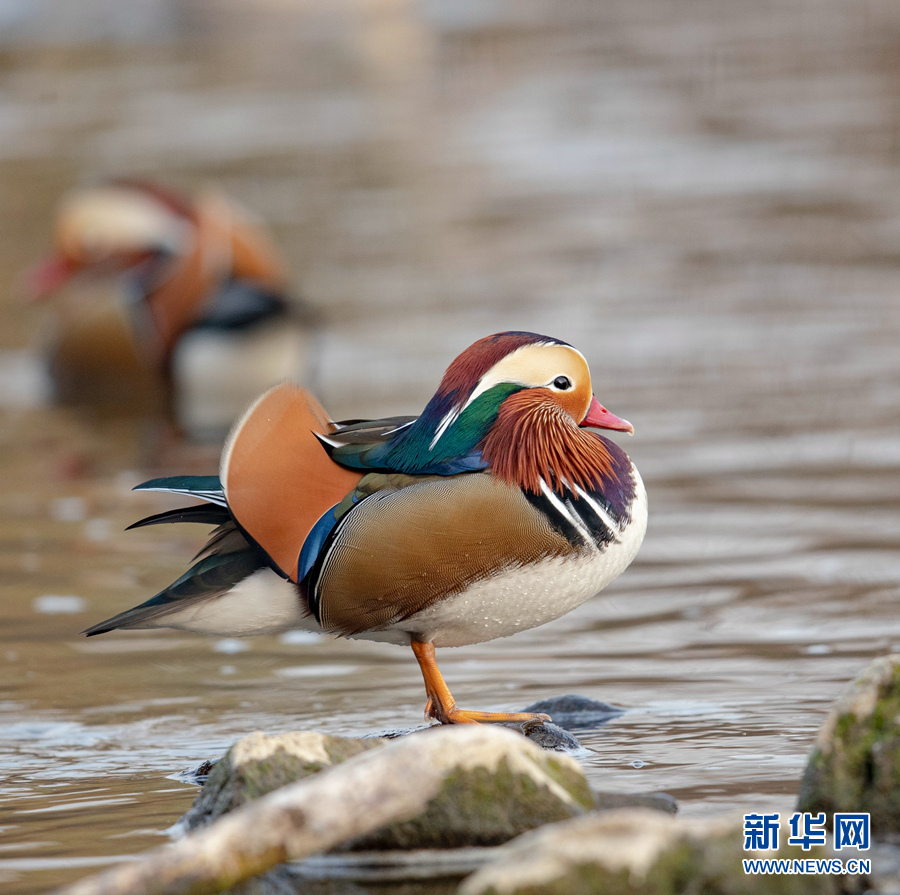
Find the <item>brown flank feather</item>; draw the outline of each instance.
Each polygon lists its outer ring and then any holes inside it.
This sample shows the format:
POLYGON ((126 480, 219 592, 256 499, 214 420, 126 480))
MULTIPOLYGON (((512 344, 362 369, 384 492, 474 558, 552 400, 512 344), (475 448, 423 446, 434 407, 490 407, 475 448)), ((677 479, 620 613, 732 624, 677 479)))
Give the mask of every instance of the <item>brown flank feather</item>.
POLYGON ((577 485, 586 490, 597 489, 603 479, 617 480, 610 455, 601 440, 591 433, 580 428, 568 413, 559 406, 552 392, 546 389, 528 389, 514 393, 501 404, 497 419, 482 443, 482 453, 493 474, 510 483, 536 494, 541 492, 540 478, 556 491, 562 493, 564 487, 577 485))

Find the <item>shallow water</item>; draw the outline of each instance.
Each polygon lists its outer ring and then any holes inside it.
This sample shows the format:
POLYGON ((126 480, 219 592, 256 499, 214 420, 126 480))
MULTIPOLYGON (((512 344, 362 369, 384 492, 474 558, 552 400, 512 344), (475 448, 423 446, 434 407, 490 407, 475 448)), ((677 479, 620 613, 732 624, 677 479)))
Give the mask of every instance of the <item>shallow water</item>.
POLYGON ((113 5, 96 0, 77 21, 50 2, 32 13, 8 3, 0 39, 0 288, 4 289, 0 397, 6 409, 0 432, 0 768, 0 892, 36 893, 158 844, 194 795, 176 774, 218 754, 243 733, 303 728, 355 734, 420 723, 424 696, 413 657, 397 647, 293 635, 237 641, 143 632, 83 640, 77 631, 142 599, 180 574, 204 533, 181 527, 122 532, 127 523, 168 505, 160 496, 131 494, 130 486, 157 473, 215 471, 215 451, 181 448, 148 463, 147 430, 138 424, 44 408, 35 351, 43 319, 11 294, 16 272, 40 255, 58 191, 89 177, 135 171, 187 185, 215 180, 271 222, 305 296, 329 318, 315 361, 315 387, 337 418, 420 410, 450 358, 481 334, 524 328, 570 340, 589 357, 600 401, 635 423, 636 438, 622 440, 642 471, 650 496, 652 521, 639 559, 607 592, 555 623, 505 641, 443 652, 440 664, 461 705, 511 708, 570 691, 624 705, 627 713, 583 737, 591 782, 605 790, 672 792, 686 815, 790 809, 810 744, 832 700, 870 658, 900 646, 900 429, 900 196, 898 171, 900 18, 891 4, 869 4, 863 17, 830 2, 761 8, 696 0, 590 3, 354 3, 226 5, 145 0, 135 20, 108 15, 113 5))

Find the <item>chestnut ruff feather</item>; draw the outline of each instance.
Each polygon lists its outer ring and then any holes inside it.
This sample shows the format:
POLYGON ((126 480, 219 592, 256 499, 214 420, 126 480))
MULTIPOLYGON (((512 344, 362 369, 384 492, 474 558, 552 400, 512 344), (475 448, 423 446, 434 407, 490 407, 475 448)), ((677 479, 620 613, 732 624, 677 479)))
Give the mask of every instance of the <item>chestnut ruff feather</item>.
POLYGON ((511 394, 500 406, 496 421, 483 441, 482 454, 494 475, 535 495, 541 493, 541 478, 560 495, 567 488, 572 491, 576 485, 587 491, 602 490, 603 481, 618 481, 610 452, 597 436, 580 428, 571 417, 556 403, 553 393, 548 390, 531 388, 511 394))

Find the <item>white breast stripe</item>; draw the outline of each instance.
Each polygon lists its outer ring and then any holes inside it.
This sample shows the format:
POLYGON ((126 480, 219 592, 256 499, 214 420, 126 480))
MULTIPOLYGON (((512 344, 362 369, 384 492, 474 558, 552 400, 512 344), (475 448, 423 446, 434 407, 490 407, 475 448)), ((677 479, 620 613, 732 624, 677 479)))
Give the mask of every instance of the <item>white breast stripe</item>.
POLYGON ((540 481, 542 492, 558 512, 566 518, 578 532, 587 545, 597 548, 595 541, 581 519, 576 514, 571 512, 553 491, 549 487, 542 477, 540 481))
MULTIPOLYGON (((598 503, 591 497, 580 487, 576 485, 574 487, 577 493, 592 509, 610 531, 611 535, 621 531, 620 526, 613 521, 607 510, 598 503)), ((620 539, 616 538, 617 542, 620 539)))

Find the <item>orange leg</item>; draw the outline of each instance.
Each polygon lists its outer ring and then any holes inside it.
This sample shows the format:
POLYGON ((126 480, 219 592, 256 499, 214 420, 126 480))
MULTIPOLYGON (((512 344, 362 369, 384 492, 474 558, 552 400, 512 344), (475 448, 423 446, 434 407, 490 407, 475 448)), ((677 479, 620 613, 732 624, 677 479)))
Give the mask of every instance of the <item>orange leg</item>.
POLYGON ((422 673, 428 698, 425 711, 426 717, 438 720, 441 724, 510 722, 515 723, 540 723, 551 720, 548 715, 539 713, 494 713, 464 710, 457 708, 455 701, 436 664, 434 644, 412 640, 411 645, 422 673))

